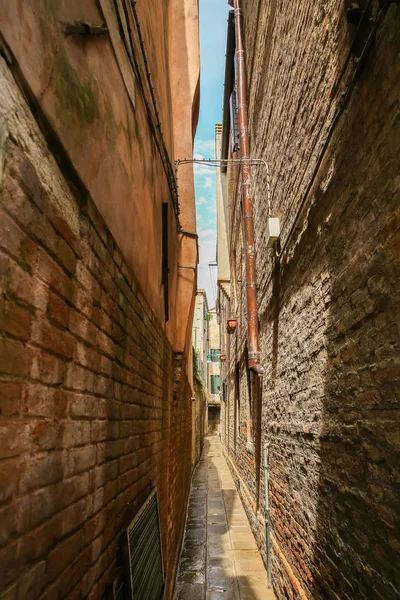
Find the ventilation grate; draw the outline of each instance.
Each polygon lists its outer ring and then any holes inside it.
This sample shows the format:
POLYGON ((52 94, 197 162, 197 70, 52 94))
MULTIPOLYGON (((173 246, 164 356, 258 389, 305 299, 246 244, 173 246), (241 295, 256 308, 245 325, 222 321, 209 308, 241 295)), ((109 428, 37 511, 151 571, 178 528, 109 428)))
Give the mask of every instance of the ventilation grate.
POLYGON ((125 590, 124 581, 121 575, 114 581, 113 590, 113 600, 125 600, 125 590))
POLYGON ((105 594, 101 600, 127 600, 128 596, 125 595, 126 587, 122 573, 119 573, 110 586, 107 587, 105 594))
POLYGON ((164 577, 162 551, 160 531, 157 493, 154 489, 127 529, 127 540, 131 594, 132 600, 161 600, 164 595, 164 577))

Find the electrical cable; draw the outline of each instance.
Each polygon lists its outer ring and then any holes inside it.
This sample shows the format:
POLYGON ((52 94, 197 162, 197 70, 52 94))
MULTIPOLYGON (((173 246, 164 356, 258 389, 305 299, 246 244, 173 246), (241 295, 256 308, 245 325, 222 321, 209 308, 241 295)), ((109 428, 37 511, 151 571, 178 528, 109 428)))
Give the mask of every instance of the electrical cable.
POLYGON ((264 165, 266 169, 267 179, 267 199, 269 214, 271 210, 271 196, 270 173, 268 164, 266 160, 262 158, 252 158, 230 159, 216 159, 181 159, 175 161, 176 169, 183 164, 197 164, 216 168, 228 165, 237 166, 241 166, 245 162, 249 162, 251 166, 264 165))
MULTIPOLYGON (((179 218, 179 203, 177 185, 175 177, 162 132, 161 126, 157 111, 155 119, 157 124, 154 123, 154 116, 151 110, 150 105, 146 97, 145 87, 140 72, 140 67, 134 51, 134 45, 132 37, 132 31, 125 1, 122 4, 129 35, 129 46, 125 34, 117 1, 118 0, 114 0, 114 6, 120 30, 120 35, 125 47, 132 70, 137 81, 138 85, 144 104, 151 133, 159 154, 167 180, 171 196, 175 214, 178 221, 178 228, 180 227, 179 218), (162 135, 160 142, 158 134, 162 135)), ((142 54, 146 61, 146 77, 151 75, 148 71, 146 54, 139 24, 138 36, 142 54)), ((152 97, 153 107, 155 100, 150 80, 148 83, 152 97)), ((138 24, 136 10, 132 2, 132 8, 136 23, 138 24)))
POLYGON ((151 79, 151 75, 148 66, 148 61, 144 45, 144 41, 136 9, 137 1, 131 1, 131 5, 137 30, 143 59, 144 61, 146 76, 150 90, 152 102, 156 117, 157 128, 162 140, 162 147, 164 152, 166 165, 167 165, 169 179, 173 187, 174 193, 173 199, 178 215, 179 213, 179 205, 177 184, 174 171, 165 142, 158 111, 153 87, 151 79))

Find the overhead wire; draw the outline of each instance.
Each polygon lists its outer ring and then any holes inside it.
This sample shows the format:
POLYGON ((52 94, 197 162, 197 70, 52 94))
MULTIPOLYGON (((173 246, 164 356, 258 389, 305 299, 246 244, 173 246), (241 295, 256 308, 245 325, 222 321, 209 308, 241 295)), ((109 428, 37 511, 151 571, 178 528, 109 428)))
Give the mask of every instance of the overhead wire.
POLYGON ((126 5, 125 0, 121 2, 128 31, 129 40, 126 39, 125 33, 117 0, 114 0, 114 6, 120 30, 120 34, 126 50, 131 67, 136 79, 144 104, 148 122, 152 136, 161 160, 168 184, 175 214, 178 221, 178 227, 180 227, 179 218, 179 200, 177 184, 171 161, 165 143, 155 99, 150 73, 148 69, 148 62, 139 20, 138 20, 135 6, 136 2, 131 2, 132 11, 134 18, 143 60, 144 60, 147 83, 150 89, 151 102, 155 111, 155 116, 152 111, 147 96, 143 79, 140 70, 140 66, 135 53, 132 32, 131 22, 126 5))
POLYGON ((168 175, 167 175, 173 187, 173 199, 178 216, 179 214, 179 205, 178 190, 174 171, 165 142, 156 101, 148 64, 140 22, 137 15, 136 6, 137 2, 136 1, 131 1, 131 5, 138 34, 142 55, 144 61, 146 76, 150 90, 150 93, 154 110, 156 115, 156 125, 162 140, 162 146, 165 158, 165 163, 167 167, 168 175))
POLYGON ((175 160, 176 169, 183 164, 195 164, 217 168, 223 166, 229 165, 236 166, 241 166, 245 162, 249 162, 252 166, 263 165, 266 169, 267 193, 267 199, 269 214, 271 209, 271 192, 270 173, 268 164, 266 160, 262 158, 251 158, 229 159, 189 159, 185 159, 175 160))

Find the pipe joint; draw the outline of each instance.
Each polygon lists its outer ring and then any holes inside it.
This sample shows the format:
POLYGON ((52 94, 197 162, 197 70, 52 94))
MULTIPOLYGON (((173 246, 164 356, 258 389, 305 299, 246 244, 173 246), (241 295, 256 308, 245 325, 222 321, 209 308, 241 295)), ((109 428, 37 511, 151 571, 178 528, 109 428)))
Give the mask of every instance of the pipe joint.
POLYGON ((259 364, 258 362, 251 365, 252 361, 249 361, 249 369, 253 371, 258 377, 263 377, 264 373, 264 367, 259 364))

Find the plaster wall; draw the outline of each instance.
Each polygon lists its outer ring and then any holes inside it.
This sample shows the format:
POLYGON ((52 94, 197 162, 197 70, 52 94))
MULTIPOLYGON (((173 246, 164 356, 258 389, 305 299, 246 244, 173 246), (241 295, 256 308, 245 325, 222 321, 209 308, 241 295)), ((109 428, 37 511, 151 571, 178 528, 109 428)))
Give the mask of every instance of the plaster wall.
POLYGON ((202 290, 198 290, 195 301, 195 310, 193 324, 192 340, 193 346, 197 352, 198 364, 200 375, 205 385, 207 386, 207 358, 209 350, 209 344, 208 340, 209 336, 209 330, 207 317, 208 311, 208 307, 206 293, 202 290))
MULTIPOLYGON (((175 350, 188 352, 193 306, 197 257, 196 241, 177 234, 179 222, 171 197, 165 165, 169 163, 173 172, 175 157, 181 155, 181 147, 173 148, 178 138, 190 149, 197 123, 198 107, 196 92, 199 72, 197 4, 187 8, 187 2, 159 0, 137 3, 136 8, 143 38, 157 107, 153 108, 133 12, 129 2, 117 3, 119 11, 110 0, 78 2, 33 0, 10 2, 2 0, 0 4, 1 31, 9 57, 25 91, 35 105, 41 125, 50 131, 62 151, 61 161, 66 162, 82 184, 80 202, 85 203, 87 195, 91 197, 105 220, 163 327, 165 321, 161 266, 162 202, 169 205, 169 302, 170 322, 167 326, 167 334, 175 350), (99 25, 106 24, 110 32, 103 35, 66 34, 66 27, 77 22, 99 25), (166 149, 162 159, 155 138, 161 143, 161 134, 153 132, 157 108, 166 149), (183 261, 192 266, 190 277, 186 271, 180 279, 178 264, 183 261), (150 124, 145 102, 149 104, 153 126, 150 124), (135 73, 133 56, 139 66, 135 73), (133 30, 130 37, 127 22, 133 30)), ((189 167, 180 178, 182 188, 180 214, 182 225, 192 228, 194 211, 193 173, 189 167)))
MULTIPOLYGON (((224 281, 229 280, 230 276, 230 266, 228 244, 228 238, 230 229, 228 222, 228 211, 227 176, 227 172, 221 172, 221 168, 217 168, 216 173, 216 195, 217 217, 217 252, 218 274, 218 279, 224 281)), ((216 157, 221 157, 221 146, 222 126, 217 124, 215 132, 215 147, 216 157)))

